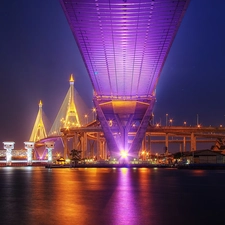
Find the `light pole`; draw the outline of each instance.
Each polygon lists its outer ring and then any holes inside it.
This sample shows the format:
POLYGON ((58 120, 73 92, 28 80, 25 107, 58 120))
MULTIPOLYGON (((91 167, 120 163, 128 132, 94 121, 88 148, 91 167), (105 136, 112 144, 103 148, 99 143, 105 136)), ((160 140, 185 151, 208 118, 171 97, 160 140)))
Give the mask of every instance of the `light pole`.
POLYGON ((184 121, 184 126, 186 126, 186 121, 184 121))
POLYGON ((197 127, 199 124, 199 115, 197 113, 197 127))
POLYGON ((173 120, 171 119, 168 121, 170 122, 170 126, 172 126, 172 124, 173 120))
POLYGON ((166 128, 168 124, 168 114, 166 114, 166 128))
POLYGON ((87 125, 88 121, 88 115, 86 113, 84 117, 85 117, 85 122, 87 125))
POLYGON ((96 118, 96 108, 94 108, 92 109, 93 115, 93 122, 96 118))

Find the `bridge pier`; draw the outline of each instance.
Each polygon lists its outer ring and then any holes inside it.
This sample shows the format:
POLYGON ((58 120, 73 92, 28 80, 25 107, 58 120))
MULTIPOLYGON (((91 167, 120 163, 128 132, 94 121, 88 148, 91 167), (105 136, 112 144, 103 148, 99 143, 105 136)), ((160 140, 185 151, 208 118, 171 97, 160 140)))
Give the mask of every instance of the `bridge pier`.
POLYGON ((32 152, 34 148, 34 142, 24 142, 25 146, 25 148, 27 151, 27 165, 32 165, 32 152))
POLYGON ((183 140, 183 152, 187 151, 186 150, 186 137, 184 135, 183 140))
POLYGON ((12 149, 14 149, 14 146, 15 142, 3 142, 4 146, 4 149, 6 149, 6 164, 7 166, 11 166, 12 160, 12 149))
POLYGON ((148 141, 148 149, 150 156, 151 154, 151 136, 149 135, 147 135, 148 141))
POLYGON ((87 156, 87 133, 85 132, 83 133, 82 146, 82 158, 86 158, 87 156))
POLYGON ((106 160, 107 158, 107 152, 106 145, 106 141, 100 141, 100 153, 101 159, 102 159, 106 160))
POLYGON ((48 153, 48 163, 49 165, 52 164, 52 151, 54 148, 54 142, 52 141, 48 141, 50 142, 45 142, 45 146, 48 153))
POLYGON ((169 150, 168 149, 169 141, 169 137, 167 132, 165 135, 165 152, 167 155, 169 150))
POLYGON ((191 134, 191 151, 195 151, 196 149, 196 138, 193 132, 191 134))
POLYGON ((64 150, 63 155, 64 159, 65 159, 69 156, 67 156, 68 150, 67 135, 65 133, 63 137, 62 137, 64 148, 64 150))
POLYGON ((97 136, 97 146, 96 157, 98 161, 100 158, 100 134, 98 131, 97 136))

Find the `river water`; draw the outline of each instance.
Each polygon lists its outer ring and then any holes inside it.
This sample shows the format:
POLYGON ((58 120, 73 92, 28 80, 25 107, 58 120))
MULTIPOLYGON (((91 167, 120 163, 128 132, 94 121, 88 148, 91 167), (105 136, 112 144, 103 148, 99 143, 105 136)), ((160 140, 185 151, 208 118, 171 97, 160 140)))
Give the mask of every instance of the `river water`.
POLYGON ((119 168, 116 169, 110 168, 105 169, 101 168, 76 169, 64 168, 47 169, 42 167, 5 167, 0 169, 0 224, 41 224, 39 225, 50 224, 59 225, 69 224, 96 225, 94 224, 121 225, 125 224, 134 225, 144 224, 155 225, 214 225, 225 225, 225 170, 218 171, 202 170, 189 170, 142 168, 137 169, 119 168))

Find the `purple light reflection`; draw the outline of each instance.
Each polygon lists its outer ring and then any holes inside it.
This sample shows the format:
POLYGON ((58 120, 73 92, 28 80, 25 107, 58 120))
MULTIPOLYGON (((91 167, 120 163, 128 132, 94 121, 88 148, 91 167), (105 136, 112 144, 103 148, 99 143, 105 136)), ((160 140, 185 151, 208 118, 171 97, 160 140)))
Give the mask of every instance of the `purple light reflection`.
POLYGON ((126 168, 120 168, 118 174, 119 172, 119 182, 116 190, 114 194, 111 199, 110 204, 114 205, 109 208, 113 208, 113 212, 111 212, 111 216, 115 217, 110 219, 116 222, 114 223, 117 224, 128 224, 130 225, 135 224, 139 224, 139 221, 136 219, 139 218, 135 216, 137 212, 137 206, 135 203, 135 196, 132 191, 134 191, 132 186, 130 173, 130 169, 126 168))

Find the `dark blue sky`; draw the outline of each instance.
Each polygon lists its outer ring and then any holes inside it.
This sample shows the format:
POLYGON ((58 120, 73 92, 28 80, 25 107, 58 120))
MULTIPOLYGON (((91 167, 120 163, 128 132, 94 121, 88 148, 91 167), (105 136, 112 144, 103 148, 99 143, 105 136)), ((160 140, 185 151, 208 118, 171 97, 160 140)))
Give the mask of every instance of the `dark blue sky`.
MULTIPOLYGON (((75 76, 75 87, 91 109, 92 105, 92 87, 72 34, 62 9, 58 0, 19 0, 1 0, 0 23, 1 27, 0 44, 0 101, 1 105, 0 124, 0 142, 7 141, 16 141, 15 149, 23 148, 23 142, 29 139, 37 113, 39 100, 43 100, 43 109, 51 124, 53 122, 61 104, 69 87, 68 79, 72 72, 75 76)), ((225 77, 225 18, 224 14, 225 4, 224 0, 192 0, 186 13, 165 64, 157 88, 157 102, 154 109, 155 121, 165 125, 166 112, 173 121, 173 125, 182 125, 184 120, 189 125, 196 125, 196 115, 199 114, 199 120, 202 125, 213 126, 225 125, 225 95, 224 91, 225 77)))

